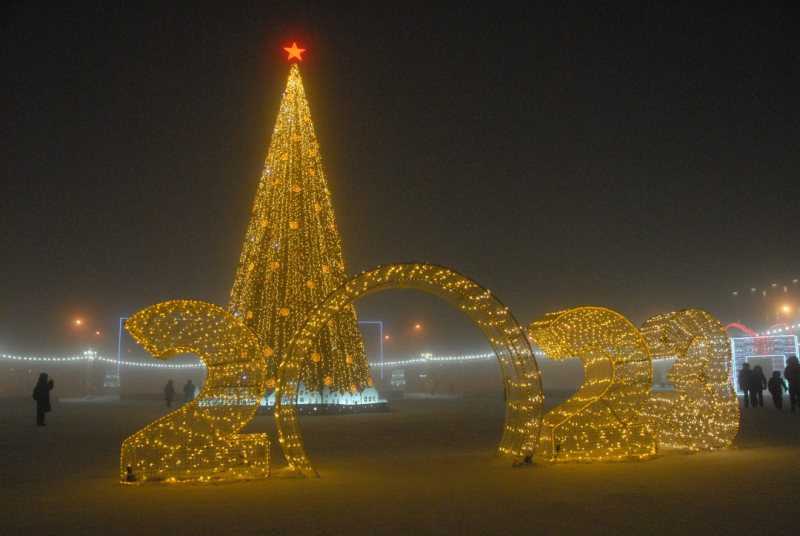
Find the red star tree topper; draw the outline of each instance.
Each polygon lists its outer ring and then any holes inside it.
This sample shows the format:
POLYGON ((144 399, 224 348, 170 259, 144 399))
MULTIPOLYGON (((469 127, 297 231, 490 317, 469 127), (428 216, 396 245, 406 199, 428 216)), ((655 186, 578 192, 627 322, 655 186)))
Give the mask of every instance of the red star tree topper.
POLYGON ((287 47, 283 49, 289 53, 288 59, 290 60, 296 58, 301 61, 302 61, 301 53, 305 52, 306 49, 299 49, 297 46, 296 41, 291 48, 287 47))

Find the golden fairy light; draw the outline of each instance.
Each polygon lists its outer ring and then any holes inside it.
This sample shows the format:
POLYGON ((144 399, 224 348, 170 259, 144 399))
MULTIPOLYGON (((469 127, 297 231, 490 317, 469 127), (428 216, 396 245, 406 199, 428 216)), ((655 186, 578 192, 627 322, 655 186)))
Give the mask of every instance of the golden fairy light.
MULTIPOLYGON (((275 378, 289 342, 305 316, 326 296, 346 280, 339 235, 334 220, 334 213, 308 104, 297 64, 293 63, 273 133, 269 151, 258 189, 228 308, 255 333, 262 347, 274 349, 266 358, 268 378, 275 378)), ((368 386, 369 372, 354 309, 338 312, 317 340, 314 350, 322 359, 307 362, 300 373, 307 390, 320 392, 325 384, 335 391, 346 392, 354 383, 359 390, 368 386), (347 363, 348 355, 353 363, 347 363)))
POLYGON ((730 343, 726 330, 716 318, 701 310, 690 309, 657 316, 647 320, 640 330, 648 345, 653 359, 675 359, 675 363, 667 375, 676 392, 653 393, 640 414, 639 421, 658 424, 660 445, 696 450, 728 447, 737 433, 740 418, 738 401, 730 381, 731 352, 730 343))
POLYGON ((529 325, 528 333, 551 360, 578 356, 585 366, 585 382, 576 394, 544 416, 538 452, 544 459, 555 461, 639 457, 657 454, 656 427, 650 423, 636 423, 636 419, 650 392, 652 380, 652 363, 646 343, 635 327, 619 314, 604 308, 584 307, 545 315, 529 325))
MULTIPOLYGON (((352 310, 351 303, 360 296, 391 288, 408 288, 420 290, 443 298, 460 309, 481 329, 493 347, 505 379, 507 398, 506 422, 498 453, 512 457, 515 463, 521 463, 533 455, 537 445, 543 410, 543 397, 540 377, 535 358, 524 332, 505 306, 488 291, 468 278, 440 266, 416 263, 383 266, 361 274, 335 289, 301 324, 286 351, 285 357, 278 371, 275 411, 280 442, 290 466, 305 476, 318 476, 303 450, 296 410, 296 401, 306 357, 313 352, 315 342, 331 320, 345 310, 352 310)), ((334 381, 330 376, 323 379, 326 385, 334 381)), ((354 383, 349 388, 352 393, 356 387, 354 383)))
POLYGON ((121 454, 121 482, 172 481, 267 477, 269 473, 269 441, 266 434, 241 434, 237 433, 253 416, 262 397, 266 366, 256 338, 240 319, 218 306, 204 302, 179 300, 162 303, 140 311, 125 322, 126 330, 156 358, 166 360, 180 353, 196 353, 207 366, 207 382, 195 400, 144 428, 124 441, 121 454))

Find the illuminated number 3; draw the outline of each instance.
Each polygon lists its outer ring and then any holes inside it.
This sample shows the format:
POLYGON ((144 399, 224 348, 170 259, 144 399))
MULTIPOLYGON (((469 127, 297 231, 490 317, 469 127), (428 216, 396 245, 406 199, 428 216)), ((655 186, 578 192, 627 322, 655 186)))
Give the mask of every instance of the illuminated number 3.
POLYGON ((675 358, 675 362, 667 377, 676 390, 676 393, 654 393, 641 413, 639 419, 656 423, 659 427, 659 440, 662 445, 677 448, 702 449, 723 448, 732 442, 737 432, 739 420, 739 409, 738 402, 729 380, 730 344, 726 331, 718 320, 704 311, 691 309, 653 317, 642 326, 641 331, 650 348, 653 359, 675 358))
POLYGON ((647 345, 638 331, 621 315, 603 308, 584 307, 550 314, 533 322, 528 328, 528 333, 551 360, 579 356, 585 367, 585 380, 580 390, 571 398, 544 416, 538 453, 546 459, 558 461, 563 460, 610 458, 653 455, 657 453, 656 426, 651 423, 635 423, 637 415, 650 393, 652 380, 652 365, 647 345))
POLYGON ((195 353, 205 362, 208 372, 205 386, 197 398, 189 404, 149 425, 123 442, 121 457, 122 482, 173 481, 197 479, 269 476, 269 441, 266 434, 236 434, 252 418, 263 394, 265 364, 255 337, 239 319, 220 307, 199 301, 172 301, 152 306, 137 313, 125 323, 126 328, 153 356, 165 360, 179 353, 195 353))

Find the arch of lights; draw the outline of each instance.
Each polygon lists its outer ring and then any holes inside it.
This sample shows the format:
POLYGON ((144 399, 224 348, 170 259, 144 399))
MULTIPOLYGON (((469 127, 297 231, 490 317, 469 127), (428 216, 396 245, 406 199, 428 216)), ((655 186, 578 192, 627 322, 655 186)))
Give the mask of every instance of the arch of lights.
POLYGON ((543 414, 543 396, 540 375, 533 352, 523 330, 505 306, 486 289, 464 276, 440 266, 418 263, 388 265, 365 272, 348 281, 333 292, 307 317, 293 337, 278 372, 276 393, 275 412, 280 443, 290 466, 301 475, 313 477, 318 476, 303 448, 298 422, 296 403, 302 366, 317 336, 330 319, 358 298, 376 292, 393 288, 416 289, 438 296, 458 307, 481 329, 491 344, 500 363, 506 386, 507 396, 506 423, 497 455, 510 455, 518 464, 533 455, 537 445, 543 414))
POLYGON ((236 433, 253 417, 263 393, 266 367, 256 337, 241 321, 225 309, 205 302, 177 300, 154 305, 139 312, 126 321, 125 326, 137 341, 156 358, 166 360, 180 353, 196 353, 209 369, 206 384, 195 400, 144 428, 123 442, 121 456, 121 482, 203 480, 222 478, 251 478, 269 476, 269 442, 267 434, 240 434, 236 433))

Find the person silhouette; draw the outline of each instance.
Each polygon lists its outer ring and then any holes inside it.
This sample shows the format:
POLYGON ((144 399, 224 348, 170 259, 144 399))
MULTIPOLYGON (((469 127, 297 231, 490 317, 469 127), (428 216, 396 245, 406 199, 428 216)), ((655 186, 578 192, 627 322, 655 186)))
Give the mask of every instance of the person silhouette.
POLYGON ((164 390, 166 405, 166 407, 170 407, 173 399, 176 393, 174 386, 174 382, 171 378, 165 386, 164 390))
POLYGON ((751 402, 754 407, 763 407, 763 391, 767 386, 767 380, 764 374, 761 366, 757 365, 753 369, 753 375, 751 389, 751 402))
POLYGON ((768 389, 772 396, 774 405, 778 410, 782 409, 783 392, 788 390, 786 383, 782 377, 780 371, 773 371, 773 375, 768 382, 768 389))
POLYGON ((787 358, 787 365, 784 371, 784 377, 788 383, 788 388, 791 407, 791 411, 794 412, 797 405, 800 404, 800 363, 795 355, 787 358))
POLYGON ((41 373, 37 383, 33 391, 33 397, 37 404, 37 426, 46 426, 45 422, 45 413, 51 412, 50 393, 54 386, 54 382, 51 378, 48 382, 48 375, 45 373, 41 373))
POLYGON ((196 387, 189 378, 183 388, 184 396, 184 402, 187 403, 194 399, 196 387))
POLYGON ((738 383, 740 388, 744 394, 744 402, 745 408, 748 408, 750 403, 750 392, 753 381, 753 372, 750 368, 750 364, 745 362, 738 374, 738 383))

